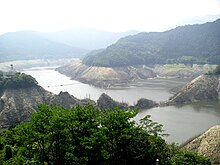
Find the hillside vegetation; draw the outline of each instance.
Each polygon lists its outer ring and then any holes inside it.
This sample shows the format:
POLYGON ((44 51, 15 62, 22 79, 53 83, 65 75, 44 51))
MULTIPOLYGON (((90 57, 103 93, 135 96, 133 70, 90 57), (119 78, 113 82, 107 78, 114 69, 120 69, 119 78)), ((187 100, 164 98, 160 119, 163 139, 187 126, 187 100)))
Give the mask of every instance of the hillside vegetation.
POLYGON ((17 88, 25 88, 35 86, 39 83, 32 77, 33 76, 27 75, 23 73, 17 72, 19 73, 15 73, 14 75, 7 78, 6 78, 2 76, 0 76, 0 90, 2 90, 10 88, 16 89, 17 88))
POLYGON ((94 52, 83 59, 83 63, 87 65, 94 66, 122 66, 142 64, 153 64, 176 63, 182 63, 189 64, 196 63, 205 64, 203 63, 220 64, 220 18, 214 22, 197 25, 189 25, 178 27, 174 29, 168 31, 162 32, 154 32, 148 33, 144 32, 136 35, 126 37, 121 39, 116 43, 112 45, 101 51, 94 52))

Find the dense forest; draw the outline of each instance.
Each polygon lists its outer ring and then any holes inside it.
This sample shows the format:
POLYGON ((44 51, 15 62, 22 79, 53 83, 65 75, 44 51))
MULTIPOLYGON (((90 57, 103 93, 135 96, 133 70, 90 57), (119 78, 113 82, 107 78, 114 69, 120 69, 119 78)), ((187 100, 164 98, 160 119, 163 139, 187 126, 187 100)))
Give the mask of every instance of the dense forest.
POLYGON ((76 106, 71 109, 67 109, 57 106, 40 105, 38 111, 32 115, 29 122, 24 122, 16 127, 12 126, 7 130, 0 133, 0 164, 51 164, 64 165, 79 164, 77 165, 88 164, 104 164, 108 165, 119 164, 156 164, 157 159, 162 164, 188 164, 193 165, 202 164, 207 165, 211 164, 209 159, 189 151, 181 149, 174 144, 167 144, 163 138, 162 125, 151 120, 150 116, 146 116, 139 124, 135 123, 133 119, 136 115, 138 111, 134 109, 97 109, 91 105, 83 106, 85 107, 76 106))
POLYGON ((218 64, 220 63, 220 18, 214 22, 197 25, 189 25, 178 27, 174 29, 168 31, 162 32, 153 32, 147 33, 145 32, 123 38, 114 44, 101 51, 93 52, 87 56, 83 59, 83 63, 87 65, 94 66, 122 66, 142 64, 153 64, 176 63, 181 63, 190 64, 194 63, 203 64, 205 63, 218 64))

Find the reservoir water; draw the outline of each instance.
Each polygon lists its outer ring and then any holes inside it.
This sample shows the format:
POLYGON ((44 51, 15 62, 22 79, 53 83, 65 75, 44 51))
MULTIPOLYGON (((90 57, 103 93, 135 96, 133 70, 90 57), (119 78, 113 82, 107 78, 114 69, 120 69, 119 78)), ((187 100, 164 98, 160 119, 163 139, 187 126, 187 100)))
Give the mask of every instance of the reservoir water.
MULTIPOLYGON (((40 85, 47 90, 57 94, 61 91, 66 91, 76 97, 80 99, 89 98, 93 100, 97 100, 102 93, 106 93, 114 99, 121 102, 125 102, 131 105, 135 104, 139 98, 145 98, 153 100, 158 102, 167 100, 171 96, 170 89, 178 86, 183 85, 191 80, 188 79, 167 79, 161 78, 151 79, 143 81, 134 82, 125 87, 119 86, 113 88, 107 89, 103 89, 97 88, 93 86, 76 81, 72 80, 68 77, 59 73, 52 68, 48 67, 40 67, 38 68, 33 68, 23 71, 24 73, 29 74, 36 78, 39 84, 40 85)), ((180 144, 184 142, 188 139, 205 131, 212 126, 220 124, 220 102, 201 102, 203 103, 198 103, 181 106, 173 106, 161 107, 153 108, 149 110, 141 110, 134 120, 138 120, 142 118, 146 115, 149 114, 153 120, 159 123, 164 125, 163 129, 164 129, 166 134, 167 133, 171 135, 165 138, 169 142, 176 142, 180 144)))

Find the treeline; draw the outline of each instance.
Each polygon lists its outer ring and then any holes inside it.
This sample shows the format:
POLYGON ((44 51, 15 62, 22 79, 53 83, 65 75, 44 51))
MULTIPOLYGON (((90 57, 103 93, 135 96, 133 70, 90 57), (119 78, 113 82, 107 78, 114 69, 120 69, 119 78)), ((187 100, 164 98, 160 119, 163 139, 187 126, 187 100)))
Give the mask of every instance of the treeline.
POLYGON ((93 52, 87 56, 83 59, 83 63, 87 65, 94 66, 108 66, 112 67, 132 65, 145 64, 155 64, 176 63, 180 63, 191 64, 195 63, 200 64, 208 63, 213 64, 220 64, 220 22, 220 18, 217 21, 200 25, 189 25, 175 28, 175 29, 163 32, 141 33, 131 36, 126 37, 121 39, 116 43, 112 45, 101 51, 93 52))
POLYGON ((18 88, 25 88, 35 86, 38 84, 36 80, 32 76, 24 74, 25 73, 23 73, 18 72, 13 75, 7 76, 8 77, 0 76, 0 88, 1 90, 11 88, 15 89, 18 88))
POLYGON ((47 105, 41 105, 36 113, 32 114, 31 118, 29 122, 25 122, 13 128, 13 127, 0 133, 0 164, 55 164, 59 165, 84 164, 104 164, 108 165, 121 164, 156 164, 156 160, 159 160, 160 164, 186 164, 195 165, 200 164, 207 165, 211 164, 208 159, 195 153, 181 149, 177 146, 173 144, 167 144, 163 138, 162 125, 152 121, 148 115, 139 124, 135 123, 133 119, 137 115, 137 110, 126 109, 122 110, 117 108, 97 110, 93 106, 89 105, 84 107, 76 106, 69 110, 56 106, 50 107, 47 105))

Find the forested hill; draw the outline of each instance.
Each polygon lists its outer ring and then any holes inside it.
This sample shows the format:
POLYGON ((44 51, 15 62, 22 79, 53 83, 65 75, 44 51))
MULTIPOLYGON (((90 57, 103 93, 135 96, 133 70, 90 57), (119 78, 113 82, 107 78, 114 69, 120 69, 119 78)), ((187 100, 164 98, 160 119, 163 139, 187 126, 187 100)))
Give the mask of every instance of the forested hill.
POLYGON ((60 58, 69 57, 73 58, 75 57, 79 57, 83 55, 87 52, 83 49, 74 47, 64 44, 56 42, 49 40, 42 36, 42 34, 38 32, 30 31, 17 31, 19 32, 14 32, 6 33, 0 36, 0 61, 19 60, 31 59, 52 58, 60 58))
POLYGON ((199 25, 189 25, 178 27, 174 29, 168 31, 162 32, 152 32, 148 33, 144 32, 136 35, 126 37, 121 39, 116 43, 108 47, 102 51, 98 51, 84 58, 83 63, 87 65, 100 66, 121 66, 143 64, 178 63, 207 63, 220 64, 220 19, 216 20, 216 21, 199 25))

